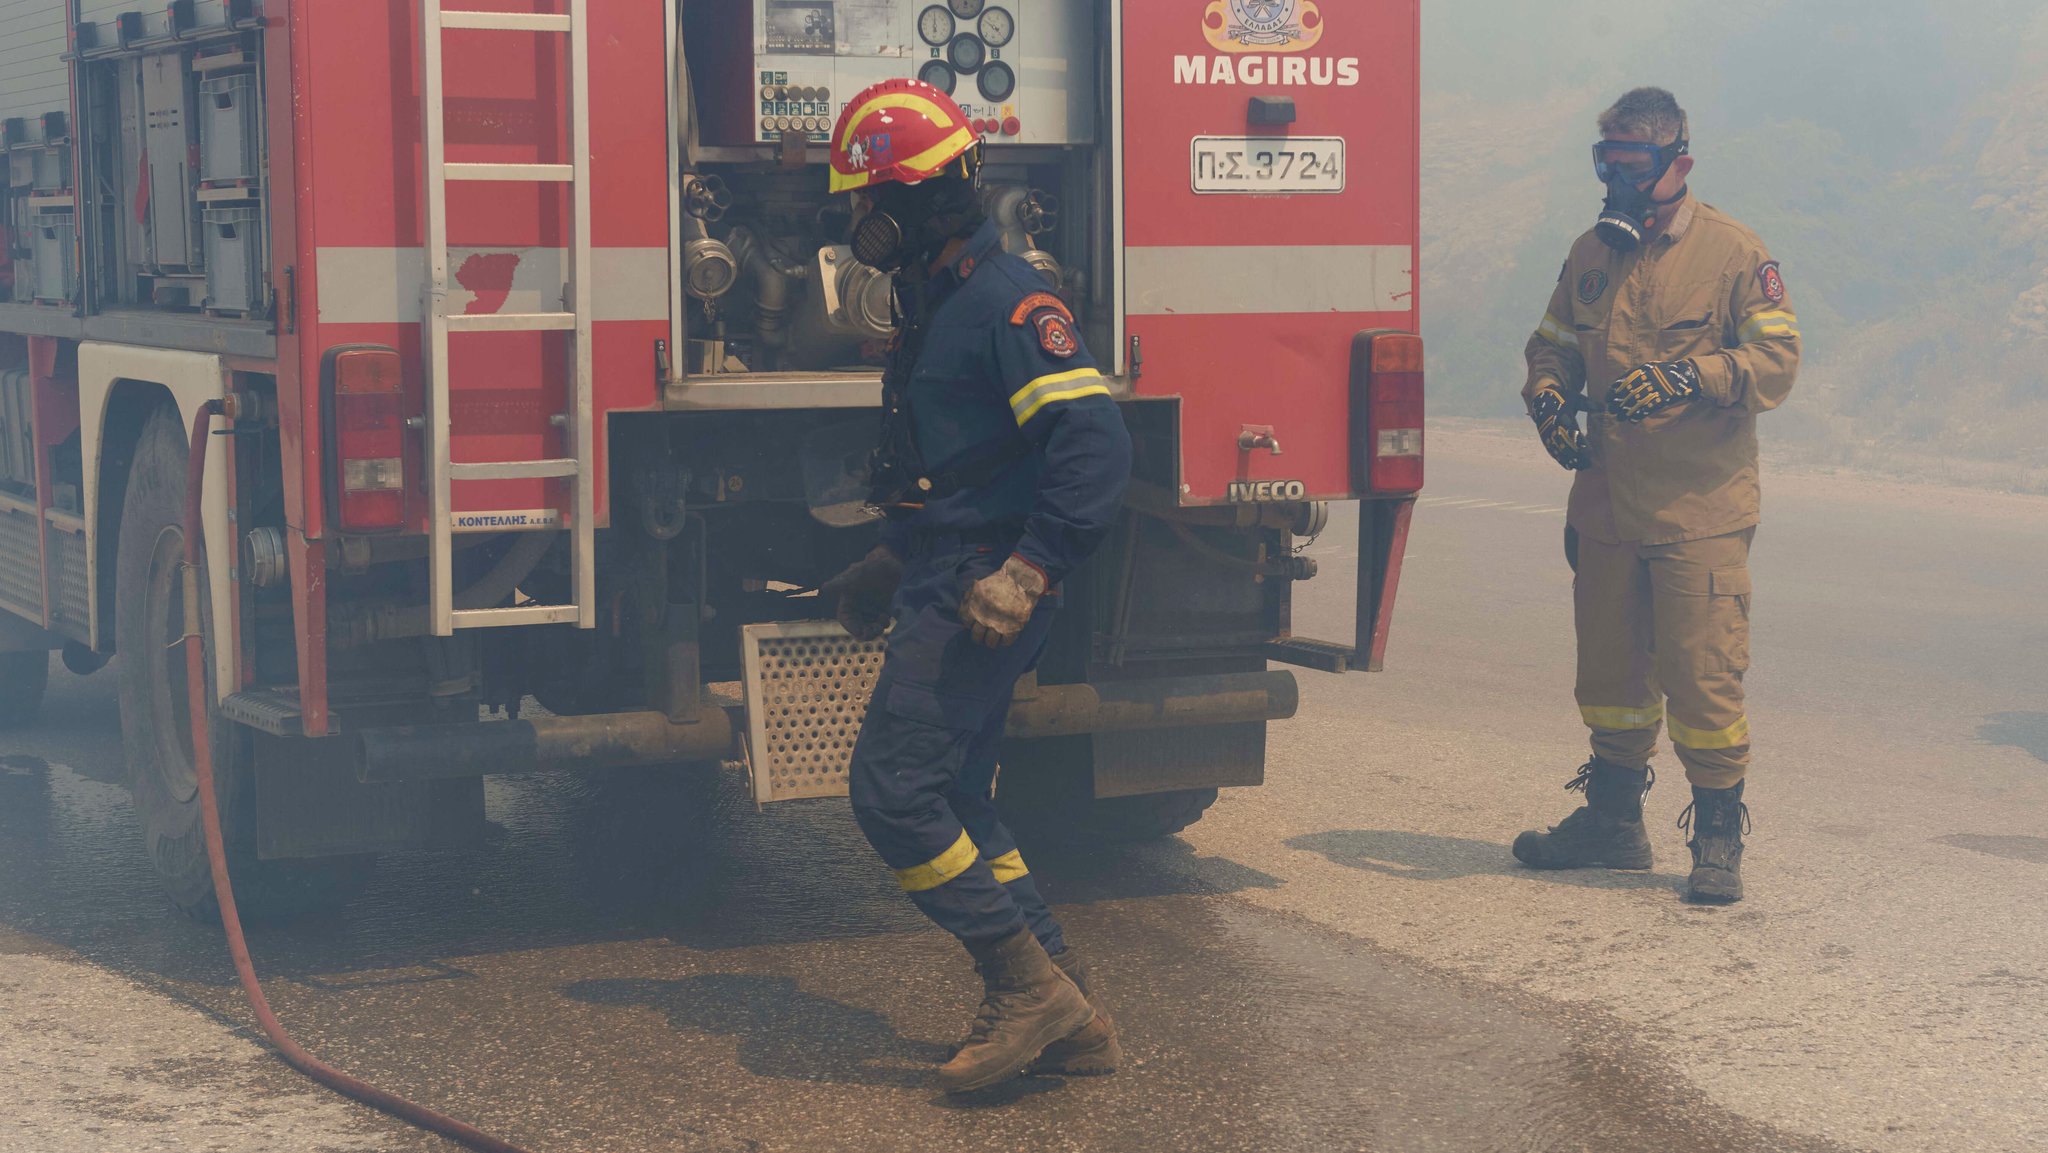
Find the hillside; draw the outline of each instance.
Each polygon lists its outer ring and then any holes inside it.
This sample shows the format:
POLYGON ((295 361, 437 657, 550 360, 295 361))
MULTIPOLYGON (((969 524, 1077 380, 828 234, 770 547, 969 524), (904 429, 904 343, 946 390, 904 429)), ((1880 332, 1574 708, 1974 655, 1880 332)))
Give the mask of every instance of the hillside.
POLYGON ((1871 5, 1862 0, 1672 0, 1662 3, 1556 0, 1532 7, 1489 0, 1433 0, 1425 6, 1424 239, 1421 279, 1436 407, 1447 415, 1496 416, 1519 412, 1520 347, 1539 316, 1566 247, 1596 216, 1602 194, 1587 160, 1596 112, 1626 87, 1645 82, 1669 86, 1691 113, 1696 193, 1756 228, 1784 263, 1807 344, 1800 388, 1766 428, 1768 437, 1813 459, 1878 463, 1887 456, 1962 457, 2048 467, 2048 11, 2032 0, 1871 5))

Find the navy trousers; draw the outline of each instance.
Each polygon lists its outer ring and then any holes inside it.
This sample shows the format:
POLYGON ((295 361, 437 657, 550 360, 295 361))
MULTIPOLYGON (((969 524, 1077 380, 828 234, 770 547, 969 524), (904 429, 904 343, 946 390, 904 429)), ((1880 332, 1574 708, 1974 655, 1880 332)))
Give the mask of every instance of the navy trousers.
POLYGON ((992 942, 1028 925, 1050 954, 1065 949, 1060 927, 1042 900, 993 799, 997 751, 1016 680, 1035 666, 1047 642, 1055 606, 1053 596, 1044 597, 1015 645, 994 650, 976 644, 957 612, 967 585, 999 568, 1006 554, 992 547, 943 541, 914 548, 894 602, 896 622, 850 765, 850 798, 857 823, 914 903, 932 920, 965 942, 992 942))

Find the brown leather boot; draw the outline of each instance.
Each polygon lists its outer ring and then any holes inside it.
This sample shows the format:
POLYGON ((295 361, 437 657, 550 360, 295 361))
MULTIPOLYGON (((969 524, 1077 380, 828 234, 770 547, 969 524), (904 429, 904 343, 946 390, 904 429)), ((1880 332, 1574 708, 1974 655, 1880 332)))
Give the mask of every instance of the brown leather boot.
POLYGON ((1053 1042, 1027 1071, 1035 1075, 1096 1076, 1114 1073, 1124 1059, 1117 1031, 1107 1008, 1097 996, 1088 976, 1086 963, 1078 951, 1070 947, 1051 958, 1084 995, 1095 1012, 1094 1017, 1073 1036, 1053 1042))
POLYGON ((937 1083, 944 1092, 959 1093, 985 1088, 1022 1073, 1050 1044, 1073 1035, 1091 1023, 1096 1012, 1073 982, 1055 965, 1029 929, 1021 929, 995 942, 968 946, 986 983, 983 1011, 968 1042, 939 1070, 937 1083))

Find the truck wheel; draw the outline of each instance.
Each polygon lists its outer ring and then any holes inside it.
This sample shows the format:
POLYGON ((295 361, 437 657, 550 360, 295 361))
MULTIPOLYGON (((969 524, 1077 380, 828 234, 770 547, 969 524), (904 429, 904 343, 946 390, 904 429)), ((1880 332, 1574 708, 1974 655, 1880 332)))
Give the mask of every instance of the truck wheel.
POLYGON ((36 719, 48 682, 49 654, 43 650, 0 652, 0 729, 11 729, 26 726, 36 719))
POLYGON ((1020 834, 1056 841, 1135 842, 1168 837, 1194 824, 1217 799, 1217 789, 1210 787, 1106 798, 1093 796, 1093 775, 1086 759, 1085 736, 1011 740, 1003 745, 996 796, 1005 820, 1020 834))
MULTIPOLYGON (((187 441, 173 408, 163 407, 149 418, 135 447, 117 542, 115 635, 122 734, 145 853, 171 901, 197 919, 218 917, 203 833, 196 771, 192 760, 185 658, 182 643, 183 522, 187 441)), ((210 711, 208 719, 224 837, 239 910, 251 917, 279 916, 340 903, 367 884, 372 858, 358 857, 260 862, 254 851, 253 779, 245 734, 210 711)), ((202 596, 202 625, 211 651, 214 624, 202 596)))
POLYGON ((1106 840, 1137 841, 1161 839, 1178 833, 1198 822, 1218 798, 1218 789, 1202 788, 1132 796, 1093 799, 1081 815, 1080 824, 1083 830, 1106 840))

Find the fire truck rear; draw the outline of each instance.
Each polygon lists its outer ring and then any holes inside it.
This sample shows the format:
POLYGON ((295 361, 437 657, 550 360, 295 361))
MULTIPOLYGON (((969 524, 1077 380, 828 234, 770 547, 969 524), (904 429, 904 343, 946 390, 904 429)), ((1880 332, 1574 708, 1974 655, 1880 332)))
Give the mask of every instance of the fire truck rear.
POLYGON ((1069 306, 1106 369, 1137 447, 1133 495, 1107 546, 1069 583, 1054 642, 1010 711, 1001 788, 1007 805, 1099 836, 1160 836, 1187 826, 1226 788, 1262 782, 1267 724, 1295 710, 1293 667, 1379 669, 1413 500, 1422 483, 1422 353, 1416 315, 1418 11, 1411 0, 468 0, 149 0, 0 0, 0 241, 0 724, 32 717, 54 652, 81 674, 117 658, 122 730, 145 848, 172 899, 200 911, 210 902, 178 639, 197 605, 230 848, 245 902, 284 905, 345 895, 377 853, 479 837, 488 775, 706 761, 738 767, 758 801, 837 795, 880 653, 841 632, 813 590, 875 540, 862 482, 893 314, 889 279, 851 258, 845 207, 825 195, 828 136, 847 98, 881 78, 918 77, 952 93, 987 140, 986 211, 1069 306), (1354 500, 1359 532, 1356 635, 1324 642, 1292 634, 1293 585, 1317 575, 1298 545, 1354 500), (216 402, 199 498, 204 565, 183 565, 188 427, 216 402))

